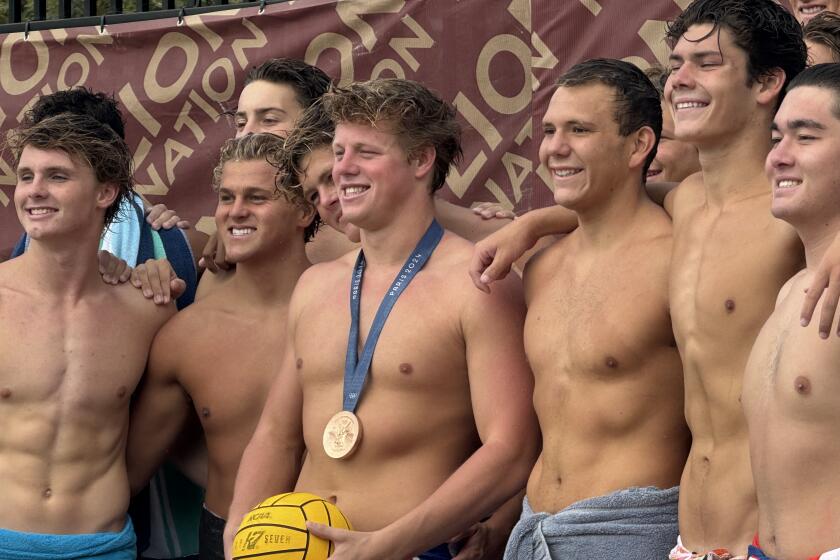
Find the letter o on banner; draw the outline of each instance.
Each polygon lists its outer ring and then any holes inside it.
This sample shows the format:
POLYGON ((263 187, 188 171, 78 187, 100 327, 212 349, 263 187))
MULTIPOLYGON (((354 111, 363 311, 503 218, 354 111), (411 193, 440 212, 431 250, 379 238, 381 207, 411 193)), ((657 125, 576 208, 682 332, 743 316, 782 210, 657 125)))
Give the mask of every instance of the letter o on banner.
POLYGON ((157 103, 162 104, 170 102, 180 94, 193 72, 197 63, 199 55, 199 48, 195 41, 183 33, 175 32, 169 32, 162 36, 148 64, 144 78, 144 89, 148 98, 157 103), (186 56, 187 62, 183 71, 176 81, 168 86, 162 86, 157 80, 157 71, 161 66, 161 61, 172 48, 180 48, 186 56))
POLYGON ((381 60, 376 64, 371 73, 371 80, 380 78, 383 72, 391 71, 395 78, 405 79, 405 72, 402 66, 395 60, 391 58, 388 58, 381 60))
POLYGON ((202 80, 202 86, 203 90, 208 97, 214 101, 219 102, 224 102, 229 100, 232 96, 235 90, 236 83, 233 65, 230 59, 226 58, 219 58, 209 66, 205 71, 202 80), (210 84, 210 78, 213 72, 217 68, 221 68, 225 74, 227 84, 225 89, 221 92, 216 91, 210 84))
POLYGON ((11 64, 12 50, 16 43, 23 41, 24 37, 23 33, 8 34, 0 47, 0 88, 10 95, 21 95, 36 87, 46 75, 49 64, 49 51, 40 32, 31 32, 26 45, 34 48, 37 59, 37 64, 35 72, 25 80, 19 80, 13 73, 11 64))
POLYGON ((517 113, 525 109, 532 98, 530 70, 531 51, 529 46, 516 36, 508 34, 500 34, 489 40, 482 49, 479 55, 476 68, 476 77, 478 88, 485 102, 493 109, 499 113, 508 115, 517 113), (505 96, 497 91, 490 80, 490 66, 494 57, 501 52, 511 52, 521 63, 524 76, 523 86, 519 93, 512 97, 505 96))
POLYGON ((340 72, 339 85, 343 87, 348 85, 354 81, 353 46, 350 39, 340 34, 330 32, 326 32, 317 36, 309 43, 304 57, 304 61, 312 65, 316 65, 318 59, 325 50, 330 49, 334 49, 338 52, 340 59, 340 72))
POLYGON ((80 53, 71 53, 63 62, 58 74, 57 81, 58 90, 67 90, 81 85, 85 83, 88 77, 90 69, 90 64, 87 58, 80 53), (81 69, 81 76, 78 81, 73 84, 67 84, 66 79, 68 70, 72 64, 78 64, 81 69))

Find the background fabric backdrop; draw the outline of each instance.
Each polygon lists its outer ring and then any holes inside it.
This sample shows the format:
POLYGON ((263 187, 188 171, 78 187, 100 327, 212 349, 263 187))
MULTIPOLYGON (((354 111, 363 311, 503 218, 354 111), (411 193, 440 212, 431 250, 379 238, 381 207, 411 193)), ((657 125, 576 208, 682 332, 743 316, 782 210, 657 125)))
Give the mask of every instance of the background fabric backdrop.
MULTIPOLYGON (((668 50, 663 40, 664 24, 687 6, 690 0, 299 0, 267 6, 261 14, 257 7, 146 22, 14 34, 0 36, 0 134, 14 128, 39 95, 79 85, 111 93, 120 101, 127 123, 127 141, 134 155, 137 189, 153 203, 163 202, 207 232, 211 227, 215 198, 210 186, 210 176, 222 141, 234 134, 233 124, 221 113, 234 108, 248 70, 268 58, 280 56, 300 58, 317 65, 342 84, 378 77, 402 77, 421 81, 455 104, 464 128, 464 160, 450 175, 443 197, 460 204, 489 200, 523 211, 552 203, 548 178, 539 172, 537 154, 541 131, 540 121, 557 76, 575 63, 590 57, 624 58, 645 67, 657 61, 666 63, 668 50)), ((11 200, 15 181, 9 153, 0 155, 0 249, 12 246, 21 232, 11 200)))

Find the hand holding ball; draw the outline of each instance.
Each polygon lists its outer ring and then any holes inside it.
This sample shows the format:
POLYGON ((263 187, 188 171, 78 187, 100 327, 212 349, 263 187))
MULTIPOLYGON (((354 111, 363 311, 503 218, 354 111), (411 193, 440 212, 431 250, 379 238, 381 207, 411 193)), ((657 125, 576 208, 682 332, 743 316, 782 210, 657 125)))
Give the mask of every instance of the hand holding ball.
POLYGON ((232 550, 234 560, 257 558, 261 560, 324 560, 330 556, 334 549, 332 542, 314 536, 307 530, 306 522, 311 521, 333 527, 352 530, 351 525, 335 505, 312 494, 304 493, 287 493, 269 498, 258 505, 245 516, 234 538, 232 550))

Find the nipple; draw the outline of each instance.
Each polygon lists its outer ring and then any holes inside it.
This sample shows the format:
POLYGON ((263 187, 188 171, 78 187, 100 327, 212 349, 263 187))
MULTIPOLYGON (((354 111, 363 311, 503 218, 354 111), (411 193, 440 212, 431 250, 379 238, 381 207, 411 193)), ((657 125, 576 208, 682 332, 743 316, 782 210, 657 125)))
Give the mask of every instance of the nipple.
POLYGON ((605 364, 608 368, 613 369, 617 368, 619 364, 617 360, 613 357, 612 356, 608 356, 605 360, 605 364))
POLYGON ((727 299, 724 304, 727 313, 733 313, 735 309, 736 305, 734 300, 732 299, 727 299))
POLYGON ((204 407, 201 409, 201 413, 202 417, 207 418, 208 418, 211 416, 211 412, 209 408, 208 407, 204 407))
POLYGON ((804 376, 798 376, 794 381, 794 385, 795 389, 799 394, 804 395, 809 395, 811 391, 811 386, 810 382, 808 378, 804 376))
POLYGON ((7 388, 3 388, 0 392, 0 398, 5 399, 7 399, 11 397, 12 393, 11 389, 7 388))
POLYGON ((411 364, 409 363, 401 363, 399 366, 399 371, 402 373, 407 375, 412 373, 413 372, 413 368, 411 364))

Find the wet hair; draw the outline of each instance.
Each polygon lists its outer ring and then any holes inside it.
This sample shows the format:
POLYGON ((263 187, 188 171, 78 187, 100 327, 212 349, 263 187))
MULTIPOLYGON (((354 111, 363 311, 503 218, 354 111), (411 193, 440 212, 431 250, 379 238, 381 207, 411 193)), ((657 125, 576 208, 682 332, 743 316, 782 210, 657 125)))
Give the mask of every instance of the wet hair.
MULTIPOLYGON (((323 148, 330 149, 334 138, 335 127, 330 117, 324 109, 322 101, 318 100, 305 110, 298 120, 295 127, 286 138, 281 158, 278 162, 280 173, 279 182, 285 188, 303 189, 302 182, 305 174, 304 161, 313 151, 323 148)), ((317 213, 313 223, 316 229, 320 227, 321 221, 320 217, 317 213)))
MULTIPOLYGON (((219 191, 224 165, 231 161, 264 161, 277 169, 274 178, 274 196, 282 197, 288 202, 304 209, 311 209, 312 205, 306 200, 300 185, 294 186, 287 186, 280 181, 281 171, 279 162, 283 160, 284 142, 283 138, 270 133, 259 133, 226 140, 222 146, 218 163, 213 171, 212 180, 212 185, 215 191, 219 191)), ((318 227, 314 221, 304 229, 304 242, 310 241, 318 227)))
POLYGON ((40 97, 26 114, 24 124, 31 125, 49 117, 64 113, 71 113, 79 115, 88 115, 112 128, 120 138, 125 139, 125 124, 117 102, 113 97, 101 92, 96 92, 84 87, 79 87, 71 89, 60 91, 40 97))
MULTIPOLYGON (((735 44, 747 54, 747 86, 769 74, 778 67, 785 72, 785 85, 806 67, 807 52, 800 25, 791 13, 774 0, 694 0, 685 11, 667 26, 666 40, 672 48, 692 25, 712 24, 712 29, 707 35, 696 40, 700 41, 723 29, 729 30, 735 44)), ((777 107, 781 102, 784 92, 784 88, 777 101, 777 107)))
POLYGON ((99 183, 114 183, 117 187, 117 195, 114 201, 105 211, 104 223, 106 227, 117 220, 120 205, 124 199, 130 199, 134 194, 132 173, 133 163, 132 155, 124 140, 109 126, 86 114, 77 114, 64 112, 23 126, 12 132, 5 145, 13 155, 13 168, 17 170, 22 152, 27 145, 43 150, 59 150, 64 152, 74 160, 90 167, 99 183))
POLYGON ((327 74, 320 69, 301 60, 288 58, 274 58, 266 61, 259 66, 252 68, 245 79, 245 86, 255 81, 262 81, 289 86, 293 89, 297 100, 303 108, 307 108, 330 88, 331 80, 327 74))
POLYGON ((461 142, 461 128, 456 119, 455 109, 420 83, 402 79, 378 79, 366 82, 354 83, 344 88, 334 88, 324 95, 325 110, 336 125, 342 123, 364 124, 375 127, 384 126, 395 135, 411 160, 421 149, 431 146, 435 151, 435 160, 430 189, 433 193, 443 186, 452 164, 457 163, 462 155, 461 142))
POLYGON ((824 11, 813 17, 803 28, 804 39, 820 44, 829 49, 832 55, 833 62, 840 62, 840 15, 836 14, 832 12, 824 11))
POLYGON ((591 59, 574 66, 558 79, 557 86, 569 88, 594 84, 601 84, 612 88, 615 94, 613 100, 614 113, 613 117, 619 128, 619 134, 626 137, 646 126, 651 128, 655 135, 655 142, 645 161, 642 171, 642 181, 646 178, 648 168, 655 157, 662 129, 662 116, 660 95, 655 86, 642 70, 630 63, 613 59, 591 59))
POLYGON ((659 64, 654 64, 644 71, 645 75, 651 80, 651 82, 657 90, 661 98, 664 98, 664 90, 665 84, 670 73, 670 70, 659 64))
POLYGON ((832 108, 832 113, 836 118, 840 119, 840 64, 836 63, 824 63, 815 65, 806 69, 790 82, 788 88, 788 92, 798 87, 808 86, 826 89, 832 92, 834 100, 832 108))

